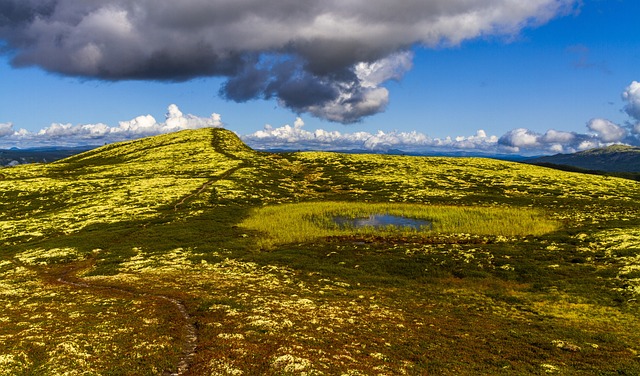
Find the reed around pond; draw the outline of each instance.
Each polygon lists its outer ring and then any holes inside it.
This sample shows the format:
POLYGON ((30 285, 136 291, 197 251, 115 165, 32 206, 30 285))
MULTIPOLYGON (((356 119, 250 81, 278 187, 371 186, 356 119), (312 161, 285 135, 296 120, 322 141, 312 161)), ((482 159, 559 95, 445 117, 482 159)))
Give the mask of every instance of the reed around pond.
POLYGON ((540 235, 552 232, 559 228, 559 223, 546 217, 542 211, 525 208, 493 207, 476 207, 391 203, 325 202, 301 203, 277 205, 254 209, 249 217, 242 222, 240 226, 259 233, 258 244, 263 248, 268 249, 276 245, 291 243, 304 243, 331 236, 368 235, 391 236, 412 236, 425 237, 437 234, 463 234, 497 236, 515 236, 540 235), (376 214, 383 214, 428 221, 432 224, 431 228, 419 229, 408 227, 389 226, 383 229, 368 227, 338 226, 333 219, 339 217, 358 218, 376 214))

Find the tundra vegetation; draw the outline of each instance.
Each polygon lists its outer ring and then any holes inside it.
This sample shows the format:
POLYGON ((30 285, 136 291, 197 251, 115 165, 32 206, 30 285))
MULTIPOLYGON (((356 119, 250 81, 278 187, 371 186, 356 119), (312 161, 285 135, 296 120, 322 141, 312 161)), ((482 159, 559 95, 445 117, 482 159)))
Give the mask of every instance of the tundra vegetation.
POLYGON ((110 145, 49 164, 34 164, 2 169, 0 184, 0 368, 0 375, 147 375, 170 374, 199 375, 477 375, 522 374, 603 375, 640 375, 640 183, 631 180, 558 171, 536 166, 480 158, 439 158, 309 152, 274 154, 252 151, 228 130, 201 129, 110 145), (362 217, 371 214, 390 214, 428 220, 433 226, 419 230, 395 227, 381 229, 340 227, 330 220, 335 216, 362 217))

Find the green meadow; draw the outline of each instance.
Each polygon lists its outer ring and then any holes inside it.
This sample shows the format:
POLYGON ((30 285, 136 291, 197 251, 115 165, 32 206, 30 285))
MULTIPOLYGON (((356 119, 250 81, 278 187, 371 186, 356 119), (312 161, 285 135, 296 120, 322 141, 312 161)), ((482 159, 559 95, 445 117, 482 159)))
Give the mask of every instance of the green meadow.
POLYGON ((491 207, 467 207, 436 205, 357 202, 344 201, 338 202, 319 202, 284 204, 257 208, 252 210, 248 218, 241 222, 240 226, 262 234, 256 244, 263 249, 270 249, 277 245, 305 242, 311 242, 331 237, 379 236, 383 238, 411 237, 416 241, 426 241, 437 234, 450 234, 463 233, 471 235, 511 236, 539 235, 551 232, 559 228, 559 223, 544 217, 544 213, 525 208, 491 207), (431 224, 430 229, 424 229, 389 225, 388 227, 376 228, 369 226, 361 228, 343 228, 335 223, 335 217, 358 218, 380 214, 385 214, 397 217, 424 220, 431 224))
POLYGON ((640 375, 640 183, 633 180, 560 171, 530 165, 480 158, 419 157, 306 152, 273 154, 253 151, 226 129, 201 129, 110 145, 49 164, 36 164, 0 169, 0 342, 0 375, 617 375, 640 375), (385 214, 429 222, 424 228, 339 226, 335 217, 358 218, 385 214))

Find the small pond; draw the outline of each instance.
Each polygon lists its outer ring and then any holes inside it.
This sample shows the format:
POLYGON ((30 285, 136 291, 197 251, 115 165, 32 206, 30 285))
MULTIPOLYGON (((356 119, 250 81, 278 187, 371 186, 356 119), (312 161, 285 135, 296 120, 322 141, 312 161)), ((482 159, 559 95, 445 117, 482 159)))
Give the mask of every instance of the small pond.
POLYGON ((389 226, 393 226, 397 227, 415 229, 415 230, 428 229, 432 228, 431 222, 426 220, 416 219, 393 215, 385 214, 374 214, 367 217, 361 217, 353 218, 337 216, 339 217, 333 217, 334 223, 343 228, 348 227, 358 228, 371 227, 375 229, 382 229, 389 226))

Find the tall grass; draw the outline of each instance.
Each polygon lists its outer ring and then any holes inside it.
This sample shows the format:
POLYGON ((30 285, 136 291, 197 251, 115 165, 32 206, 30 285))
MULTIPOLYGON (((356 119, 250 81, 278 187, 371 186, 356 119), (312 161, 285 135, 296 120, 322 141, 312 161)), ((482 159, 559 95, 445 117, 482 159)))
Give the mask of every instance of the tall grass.
POLYGON ((514 236, 529 235, 540 235, 554 231, 560 227, 558 223, 545 217, 541 211, 527 208, 432 206, 416 204, 381 203, 327 202, 312 202, 306 203, 276 205, 255 209, 248 218, 241 223, 241 227, 259 232, 263 235, 258 242, 259 246, 267 249, 279 244, 312 241, 316 239, 330 236, 371 234, 403 236, 408 235, 422 235, 426 236, 442 233, 464 233, 478 235, 514 236), (377 229, 370 227, 359 228, 338 226, 332 219, 339 216, 352 218, 365 217, 374 214, 385 214, 429 221, 432 228, 423 228, 419 230, 407 227, 398 227, 390 226, 383 229, 377 229))

